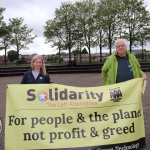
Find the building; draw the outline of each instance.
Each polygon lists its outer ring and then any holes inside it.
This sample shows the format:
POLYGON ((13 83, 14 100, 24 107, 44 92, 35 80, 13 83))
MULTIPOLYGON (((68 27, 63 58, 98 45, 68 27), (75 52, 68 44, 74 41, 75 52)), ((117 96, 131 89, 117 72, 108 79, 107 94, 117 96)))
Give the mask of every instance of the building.
POLYGON ((142 50, 140 49, 132 49, 131 53, 134 55, 142 53, 142 50))
POLYGON ((0 62, 4 62, 4 57, 2 56, 0 56, 0 62))
MULTIPOLYGON (((83 61, 88 62, 89 60, 89 54, 81 54, 81 61, 83 61)), ((95 56, 95 60, 93 61, 100 61, 100 53, 93 53, 95 54, 91 54, 91 61, 93 56, 94 58, 95 56)), ((106 60, 108 58, 109 54, 107 53, 102 53, 102 60, 106 60)), ((77 54, 76 57, 76 61, 80 61, 80 54, 77 54)))

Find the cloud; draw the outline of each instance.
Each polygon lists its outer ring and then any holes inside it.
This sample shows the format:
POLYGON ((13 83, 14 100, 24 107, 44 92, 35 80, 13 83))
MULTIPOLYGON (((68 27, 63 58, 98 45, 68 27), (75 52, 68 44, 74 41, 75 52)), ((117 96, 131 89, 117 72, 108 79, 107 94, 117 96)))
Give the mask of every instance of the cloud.
MULTIPOLYGON (((52 53, 53 54, 57 53, 57 51, 55 48, 51 48, 50 45, 46 44, 45 43, 45 39, 43 35, 44 29, 43 25, 44 26, 46 25, 46 21, 50 19, 53 19, 54 15, 55 9, 60 7, 62 2, 74 2, 77 0, 12 0, 1 0, 1 5, 0 7, 2 7, 6 9, 3 14, 4 18, 4 20, 8 25, 9 19, 14 18, 20 18, 20 17, 24 18, 23 26, 26 23, 29 29, 33 29, 32 34, 38 36, 34 41, 34 43, 29 45, 30 49, 28 50, 20 50, 20 54, 30 54, 34 53, 43 54, 48 54, 52 53)), ((1 52, 0 50, 0 55, 3 55, 4 53, 3 49, 1 52)))
POLYGON ((59 51, 55 48, 51 48, 50 44, 45 44, 45 39, 41 37, 37 37, 34 41, 34 43, 32 44, 30 44, 30 48, 27 50, 21 50, 20 53, 28 54, 35 53, 42 55, 43 54, 55 54, 59 51))

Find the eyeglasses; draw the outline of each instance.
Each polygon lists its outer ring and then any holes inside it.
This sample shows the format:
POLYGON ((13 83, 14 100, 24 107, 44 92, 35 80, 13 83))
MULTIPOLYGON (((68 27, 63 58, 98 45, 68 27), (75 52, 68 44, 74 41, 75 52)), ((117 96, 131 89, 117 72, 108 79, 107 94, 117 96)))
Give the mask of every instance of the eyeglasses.
POLYGON ((116 48, 121 48, 125 46, 125 44, 121 45, 116 46, 116 48))

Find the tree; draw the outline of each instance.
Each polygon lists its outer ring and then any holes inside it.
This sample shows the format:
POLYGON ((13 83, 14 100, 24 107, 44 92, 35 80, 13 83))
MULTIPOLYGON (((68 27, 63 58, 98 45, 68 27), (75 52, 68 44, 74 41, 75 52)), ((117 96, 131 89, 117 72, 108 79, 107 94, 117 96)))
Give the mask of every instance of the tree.
POLYGON ((91 47, 94 47, 95 39, 94 35, 95 33, 95 22, 94 18, 95 14, 95 8, 96 4, 95 4, 94 0, 84 0, 81 2, 77 2, 75 3, 76 11, 75 11, 77 18, 79 29, 81 33, 82 31, 84 40, 84 44, 88 49, 89 57, 89 61, 91 64, 91 47))
POLYGON ((25 63, 25 57, 23 55, 21 58, 21 62, 24 63, 25 63))
POLYGON ((124 37, 129 40, 130 44, 129 46, 130 52, 132 51, 132 47, 133 45, 135 46, 137 45, 139 40, 139 35, 138 37, 141 28, 145 26, 149 26, 150 24, 149 25, 150 16, 149 12, 144 5, 144 0, 122 0, 121 6, 122 8, 122 21, 124 25, 123 28, 124 26, 126 33, 125 31, 124 37))
POLYGON ((57 55, 53 55, 55 56, 52 56, 52 61, 55 62, 58 60, 58 56, 57 55))
POLYGON ((18 57, 17 53, 18 52, 14 50, 10 50, 8 53, 8 60, 11 62, 15 61, 15 59, 16 61, 18 57))
POLYGON ((2 16, 3 12, 4 10, 5 12, 5 8, 0 7, 0 24, 3 19, 3 14, 2 16))
POLYGON ((0 31, 1 39, 1 45, 3 50, 4 48, 5 52, 5 66, 6 64, 6 57, 7 49, 10 48, 11 43, 10 42, 11 37, 10 33, 10 29, 9 26, 7 26, 5 22, 2 22, 2 25, 0 29, 1 33, 0 31))
MULTIPOLYGON (((110 51, 110 56, 112 53, 112 49, 114 41, 115 36, 117 33, 117 26, 118 12, 119 14, 118 7, 118 0, 102 0, 100 1, 101 5, 100 3, 100 7, 102 10, 101 21, 103 24, 103 29, 106 35, 106 39, 105 43, 107 43, 107 47, 108 47, 110 51)), ((120 4, 120 1, 119 2, 120 4)))
POLYGON ((75 21, 76 22, 74 10, 74 6, 69 2, 63 2, 60 8, 55 10, 55 17, 53 20, 49 20, 46 22, 46 26, 44 27, 45 31, 44 32, 44 36, 46 37, 46 41, 50 43, 51 42, 53 42, 53 46, 57 46, 60 53, 60 50, 68 50, 69 52, 69 60, 71 60, 71 50, 72 48, 75 44, 76 43, 75 40, 76 34, 75 36, 76 25, 75 21))
POLYGON ((94 54, 92 57, 93 62, 94 61, 96 60, 96 56, 94 54))
POLYGON ((23 18, 13 18, 8 20, 10 21, 9 25, 10 29, 11 27, 11 44, 17 51, 17 57, 18 55, 17 59, 19 63, 19 51, 24 48, 24 49, 28 49, 28 46, 27 45, 34 42, 32 41, 35 39, 36 35, 34 36, 31 35, 31 33, 33 29, 28 29, 27 25, 25 24, 26 25, 22 25, 22 24, 24 20, 23 18))
POLYGON ((74 54, 75 57, 77 54, 80 54, 80 50, 78 49, 75 50, 71 52, 74 54))
MULTIPOLYGON (((60 51, 60 55, 63 56, 68 56, 68 54, 67 53, 62 51, 61 53, 60 51)), ((59 51, 58 53, 55 54, 58 55, 59 55, 59 51)))
POLYGON ((88 52, 86 48, 85 47, 82 51, 82 54, 88 54, 88 52))
POLYGON ((61 33, 61 29, 59 27, 59 23, 54 19, 55 20, 50 20, 46 21, 46 26, 44 26, 44 35, 46 39, 46 43, 51 43, 51 47, 58 47, 56 48, 60 51, 58 52, 59 58, 59 64, 60 62, 60 54, 62 49, 63 51, 63 44, 62 44, 63 42, 61 36, 62 36, 61 33))
POLYGON ((5 9, 6 8, 0 8, 0 50, 4 50, 3 49, 5 50, 5 54, 4 59, 5 57, 4 62, 5 60, 5 66, 6 64, 6 52, 7 50, 10 46, 10 29, 3 20, 3 18, 2 14, 5 9))
POLYGON ((141 33, 141 29, 145 26, 149 26, 150 22, 150 14, 144 5, 143 0, 101 0, 97 3, 93 0, 84 0, 79 2, 78 1, 73 4, 69 2, 63 3, 61 7, 55 11, 55 18, 46 22, 45 30, 44 34, 48 43, 52 43, 53 48, 55 45, 59 50, 59 57, 61 50, 69 50, 69 59, 71 59, 71 51, 74 50, 79 49, 81 54, 81 46, 86 46, 88 51, 89 57, 89 62, 91 62, 91 48, 99 46, 100 50, 100 61, 102 61, 102 48, 107 47, 110 51, 110 56, 112 53, 112 49, 114 45, 114 41, 118 38, 124 38, 130 41, 130 52, 132 47, 132 46, 145 44, 149 42, 150 38, 148 38, 149 31, 147 30, 143 35, 138 33, 141 33))
POLYGON ((142 48, 142 62, 144 59, 144 44, 145 46, 148 42, 149 40, 150 42, 150 37, 149 32, 150 34, 150 28, 147 26, 143 26, 142 24, 142 26, 137 34, 136 39, 137 37, 137 42, 142 48))
POLYGON ((142 53, 135 54, 136 58, 142 60, 143 61, 145 57, 145 62, 147 57, 148 57, 148 55, 145 49, 142 51, 142 53))
POLYGON ((2 44, 1 41, 2 43, 1 38, 4 37, 2 36, 6 34, 6 32, 3 28, 2 26, 3 20, 2 22, 3 18, 3 15, 2 14, 5 9, 6 8, 1 8, 0 6, 0 50, 4 49, 3 48, 2 44))
POLYGON ((105 26, 107 25, 104 23, 102 18, 103 18, 104 9, 102 3, 101 5, 101 1, 99 1, 96 6, 96 11, 95 18, 96 24, 95 22, 96 26, 96 32, 95 30, 96 40, 95 45, 97 46, 98 44, 100 51, 100 62, 102 62, 102 48, 108 45, 105 43, 107 43, 106 38, 106 33, 104 29, 106 28, 105 26))

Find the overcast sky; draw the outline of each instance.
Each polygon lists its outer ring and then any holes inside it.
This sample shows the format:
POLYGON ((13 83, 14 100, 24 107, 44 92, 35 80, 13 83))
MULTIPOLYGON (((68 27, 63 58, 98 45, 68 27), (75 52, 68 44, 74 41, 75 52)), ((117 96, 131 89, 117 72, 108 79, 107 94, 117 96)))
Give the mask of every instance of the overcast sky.
MULTIPOLYGON (((54 54, 58 52, 55 48, 51 48, 49 44, 45 44, 45 39, 43 35, 44 28, 42 27, 46 25, 45 22, 50 19, 54 19, 54 15, 55 9, 60 7, 62 2, 67 2, 69 1, 73 3, 76 1, 81 1, 79 0, 0 0, 0 7, 6 8, 5 9, 4 13, 3 11, 4 21, 8 24, 10 18, 12 18, 23 17, 24 19, 23 25, 26 24, 30 30, 32 27, 33 31, 32 32, 33 34, 39 36, 34 39, 33 43, 28 45, 30 49, 26 50, 20 50, 20 54, 31 54, 36 53, 41 55, 44 54, 54 54)), ((150 9, 150 0, 144 0, 146 6, 147 5, 150 9)), ((0 55, 4 55, 4 51, 0 51, 0 55)), ((96 51, 97 50, 93 50, 94 54, 96 51)))

